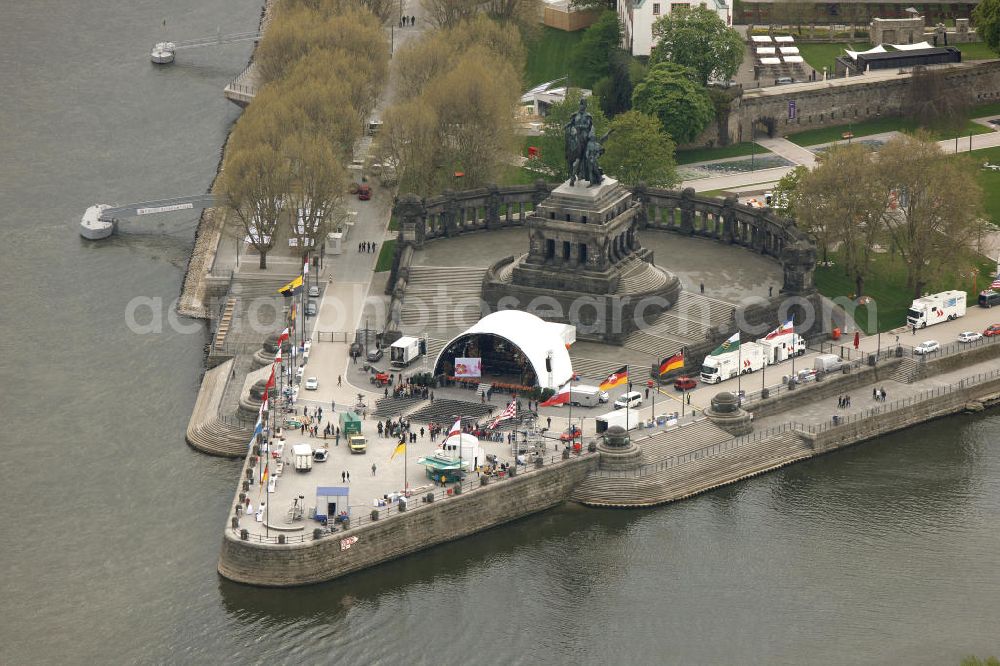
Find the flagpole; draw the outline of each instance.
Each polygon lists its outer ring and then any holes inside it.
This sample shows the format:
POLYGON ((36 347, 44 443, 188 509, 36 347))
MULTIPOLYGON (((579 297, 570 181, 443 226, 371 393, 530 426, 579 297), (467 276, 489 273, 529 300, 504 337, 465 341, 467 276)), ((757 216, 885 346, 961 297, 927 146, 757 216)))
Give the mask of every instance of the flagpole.
MULTIPOLYGON (((742 346, 741 341, 742 340, 738 339, 738 380, 737 403, 741 404, 739 397, 740 397, 741 385, 741 379, 743 370, 742 363, 742 346)), ((736 334, 739 335, 739 330, 736 334)))
MULTIPOLYGON (((573 428, 572 413, 573 402, 572 393, 572 386, 573 376, 572 373, 569 382, 569 428, 570 438, 571 445, 575 443, 575 437, 573 428)), ((581 429, 581 441, 582 439, 582 427, 581 429)))

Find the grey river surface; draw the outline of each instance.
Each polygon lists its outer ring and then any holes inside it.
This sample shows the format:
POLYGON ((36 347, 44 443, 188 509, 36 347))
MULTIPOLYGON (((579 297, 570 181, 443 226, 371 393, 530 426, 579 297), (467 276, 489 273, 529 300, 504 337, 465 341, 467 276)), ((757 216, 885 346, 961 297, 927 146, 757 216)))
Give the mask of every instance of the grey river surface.
POLYGON ((199 386, 206 335, 200 324, 183 334, 165 323, 179 290, 197 221, 185 213, 125 223, 122 234, 101 244, 81 241, 75 228, 85 206, 202 193, 211 181, 225 134, 239 112, 220 93, 249 55, 246 43, 181 52, 175 66, 158 69, 148 62, 148 50, 164 29, 176 40, 255 28, 259 6, 233 0, 120 1, 29 0, 5 3, 0 28, 0 370, 3 524, 0 534, 0 664, 173 662, 188 663, 686 663, 957 663, 963 654, 998 654, 1000 413, 948 419, 663 508, 627 513, 569 506, 334 582, 304 589, 266 590, 234 585, 217 577, 216 558, 239 463, 199 455, 184 443, 184 430, 199 386), (165 324, 161 334, 136 336, 125 324, 128 304, 135 297, 159 299, 165 324))

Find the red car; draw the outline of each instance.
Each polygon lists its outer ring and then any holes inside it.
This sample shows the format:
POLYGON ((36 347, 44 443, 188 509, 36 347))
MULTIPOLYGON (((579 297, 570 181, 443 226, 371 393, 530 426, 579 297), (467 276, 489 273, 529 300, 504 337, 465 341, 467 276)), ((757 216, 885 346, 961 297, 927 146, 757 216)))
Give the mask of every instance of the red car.
POLYGON ((697 385, 697 381, 693 378, 685 376, 677 378, 674 382, 674 389, 680 391, 686 391, 695 389, 697 385))
POLYGON ((560 441, 566 442, 577 439, 581 438, 582 434, 581 429, 577 426, 573 426, 571 430, 569 428, 560 435, 560 441))
POLYGON ((993 324, 984 330, 983 335, 985 337, 991 337, 1000 335, 1000 324, 993 324))
POLYGON ((372 191, 370 185, 366 184, 361 184, 358 188, 357 194, 359 200, 370 200, 372 195, 372 191))

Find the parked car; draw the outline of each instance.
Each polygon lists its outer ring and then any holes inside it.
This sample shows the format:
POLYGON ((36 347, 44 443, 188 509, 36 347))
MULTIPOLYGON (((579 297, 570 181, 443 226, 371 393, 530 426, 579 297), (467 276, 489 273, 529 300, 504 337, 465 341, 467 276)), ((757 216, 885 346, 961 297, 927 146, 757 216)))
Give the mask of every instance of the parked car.
POLYGON ((674 380, 674 389, 680 391, 687 391, 695 389, 697 386, 697 382, 694 378, 686 376, 681 376, 674 380))
POLYGON ((317 312, 317 302, 314 300, 309 300, 306 305, 305 312, 306 316, 315 316, 317 312))
POLYGON ((359 186, 357 191, 358 199, 363 201, 370 200, 372 195, 372 191, 370 185, 364 183, 359 186))
POLYGON ((784 85, 791 84, 795 82, 793 78, 785 76, 787 77, 780 77, 775 80, 775 85, 784 85))
POLYGON ((321 447, 313 450, 313 460, 316 462, 323 462, 327 461, 328 457, 328 449, 321 447))
POLYGON ((320 297, 320 292, 318 285, 311 285, 308 290, 308 296, 311 298, 320 297))
POLYGON ((609 402, 610 398, 608 392, 606 391, 600 391, 599 394, 599 402, 601 403, 605 403, 609 402))
POLYGON ((613 405, 615 409, 628 408, 636 408, 642 405, 642 393, 635 391, 629 392, 622 395, 617 399, 613 405))
POLYGON ((383 357, 384 353, 381 348, 376 348, 371 350, 367 353, 366 360, 369 362, 376 362, 380 361, 383 357))
POLYGON ((318 390, 318 377, 308 377, 305 382, 304 388, 307 390, 318 390))
POLYGON ((957 338, 959 342, 964 343, 970 343, 975 342, 983 338, 983 335, 977 332, 970 331, 966 331, 959 334, 957 338))
POLYGON ((560 441, 567 442, 576 439, 580 439, 582 436, 582 432, 579 427, 574 425, 571 429, 565 430, 559 437, 560 441))
POLYGON ((1000 324, 993 324, 984 330, 983 335, 985 337, 992 337, 1000 335, 1000 324))
POLYGON ((939 342, 932 340, 927 340, 920 343, 914 348, 913 353, 917 355, 926 355, 940 350, 940 346, 939 342))

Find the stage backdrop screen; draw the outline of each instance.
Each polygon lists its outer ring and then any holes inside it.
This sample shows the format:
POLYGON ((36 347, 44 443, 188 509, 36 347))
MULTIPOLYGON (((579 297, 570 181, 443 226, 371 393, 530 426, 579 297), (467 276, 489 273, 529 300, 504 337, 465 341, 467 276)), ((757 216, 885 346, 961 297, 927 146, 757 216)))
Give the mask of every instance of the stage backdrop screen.
POLYGON ((479 357, 469 358, 455 357, 455 377, 460 378, 479 378, 482 374, 482 361, 479 357))

